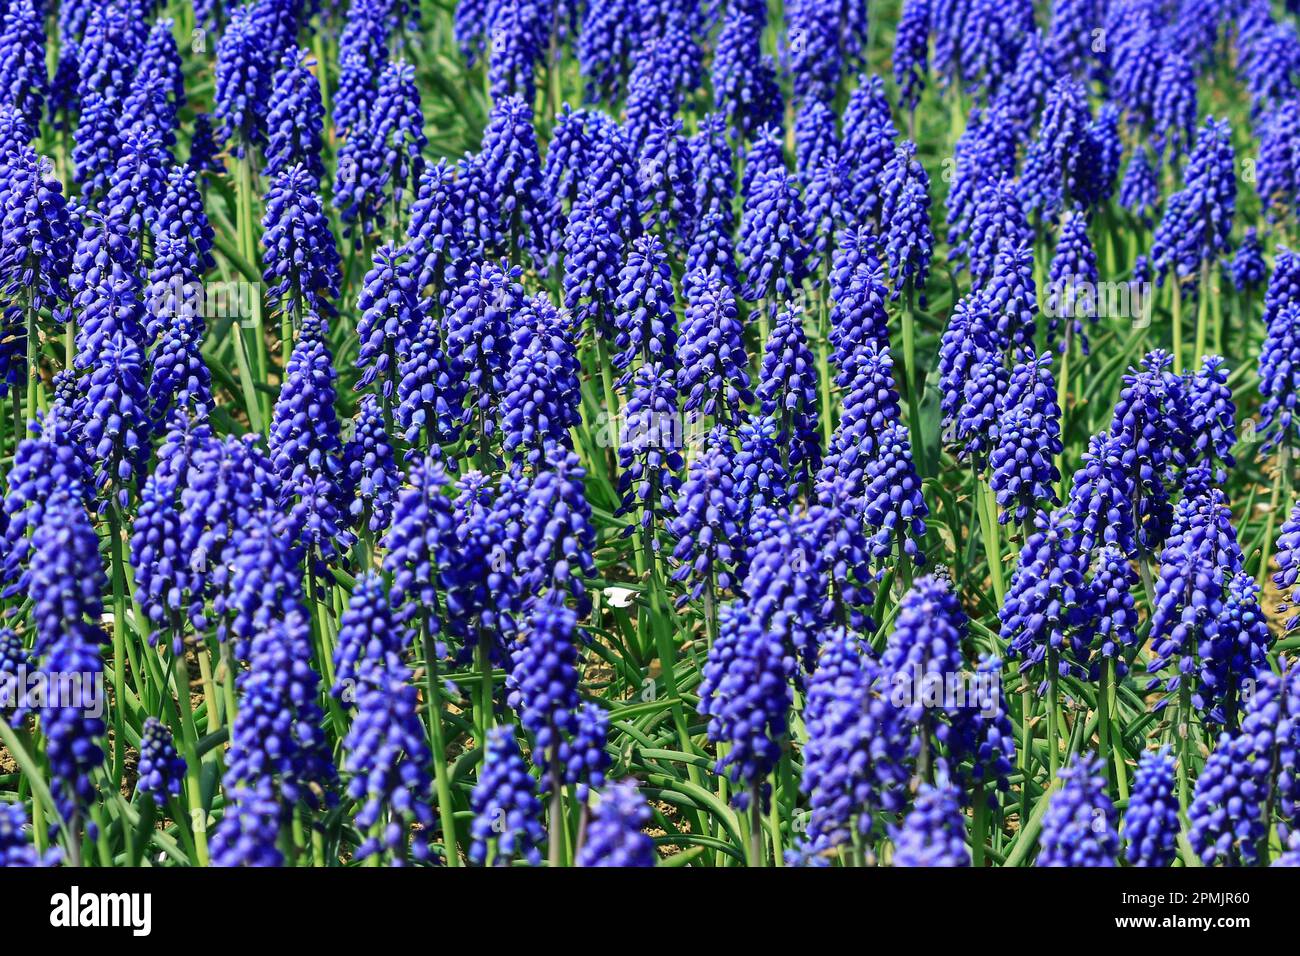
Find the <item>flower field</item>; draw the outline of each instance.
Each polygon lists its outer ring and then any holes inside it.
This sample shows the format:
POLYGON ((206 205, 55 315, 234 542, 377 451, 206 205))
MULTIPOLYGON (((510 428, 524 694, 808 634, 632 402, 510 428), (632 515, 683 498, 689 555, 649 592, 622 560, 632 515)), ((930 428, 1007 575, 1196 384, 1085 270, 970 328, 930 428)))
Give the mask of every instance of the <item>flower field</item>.
POLYGON ((1300 583, 1300 252, 1300 3, 1231 0, 0 0, 0 864, 7 866, 1300 867, 1300 634, 1290 631, 1300 583))

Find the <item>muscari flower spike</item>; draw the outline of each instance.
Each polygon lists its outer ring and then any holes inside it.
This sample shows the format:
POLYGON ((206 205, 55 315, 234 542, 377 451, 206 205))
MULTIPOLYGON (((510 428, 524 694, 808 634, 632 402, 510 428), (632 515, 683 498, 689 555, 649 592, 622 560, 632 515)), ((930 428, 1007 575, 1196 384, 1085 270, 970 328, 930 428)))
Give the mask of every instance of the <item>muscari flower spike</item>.
MULTIPOLYGON (((48 769, 47 778, 58 814, 75 829, 78 822, 87 820, 97 793, 95 772, 105 760, 101 739, 107 730, 101 716, 106 701, 95 699, 95 678, 102 673, 101 648, 104 639, 96 623, 102 614, 101 596, 106 578, 98 551, 98 540, 82 502, 65 496, 47 503, 32 539, 32 562, 24 583, 33 602, 32 617, 36 632, 35 655, 40 672, 53 676, 75 674, 82 676, 82 699, 60 699, 57 705, 42 709, 41 726, 48 769)), ((95 827, 87 824, 87 832, 93 839, 95 827)))
POLYGON ((853 364, 853 380, 841 383, 844 389, 839 418, 832 434, 823 472, 819 476, 819 483, 828 474, 834 474, 844 482, 843 487, 857 498, 866 490, 867 471, 882 450, 881 439, 888 425, 899 420, 901 402, 895 386, 892 356, 888 348, 869 341, 853 364))
POLYGON ((933 750, 936 741, 950 736, 942 718, 953 721, 954 712, 928 710, 919 689, 936 680, 941 681, 965 667, 961 646, 967 634, 968 621, 957 596, 945 580, 934 576, 926 576, 916 580, 901 599, 897 617, 880 662, 887 693, 893 695, 901 687, 908 691, 899 707, 899 717, 912 731, 907 753, 910 765, 934 766, 933 750))
POLYGON ((804 208, 796 183, 782 168, 762 173, 754 180, 752 191, 748 191, 737 249, 741 261, 742 295, 748 302, 762 302, 770 312, 775 312, 778 304, 794 294, 815 264, 809 261, 810 252, 804 208))
POLYGON ((836 383, 847 389, 856 375, 856 366, 870 344, 885 347, 889 345, 888 320, 885 304, 888 293, 884 280, 883 268, 878 258, 875 237, 864 229, 844 229, 839 235, 830 275, 829 343, 832 347, 830 362, 836 369, 836 383))
POLYGON ((324 323, 313 315, 304 319, 300 336, 289 359, 284 383, 274 405, 268 439, 268 451, 282 482, 295 482, 307 478, 325 478, 335 484, 339 478, 339 454, 342 447, 341 430, 335 409, 337 375, 326 339, 324 323))
POLYGON ((1260 392, 1265 398, 1256 432, 1264 437, 1261 453, 1266 454, 1281 446, 1293 447, 1300 436, 1300 419, 1294 414, 1300 380, 1300 302, 1284 306, 1267 327, 1265 340, 1259 359, 1260 392))
POLYGON ((999 250, 989 247, 1001 241, 1000 234, 1009 230, 1009 226, 995 230, 992 225, 998 220, 1012 215, 1015 226, 1023 216, 1018 195, 1014 189, 997 187, 1016 177, 1017 156, 1006 111, 1001 109, 973 110, 965 130, 957 140, 950 188, 945 202, 950 250, 949 259, 961 266, 963 257, 969 258, 973 277, 984 281, 988 278, 976 267, 981 260, 987 260, 999 250), (998 238, 990 238, 990 232, 997 232, 998 238))
POLYGON ((464 281, 452 295, 447 305, 446 331, 448 351, 455 354, 463 371, 464 401, 461 423, 475 438, 469 453, 488 448, 497 431, 498 407, 504 396, 510 345, 510 321, 523 305, 524 295, 519 280, 523 270, 503 262, 471 265, 466 272, 464 281))
POLYGON ((141 734, 137 772, 137 792, 149 796, 158 807, 164 806, 168 798, 180 797, 181 785, 186 772, 186 762, 177 753, 170 730, 156 718, 151 716, 145 720, 141 734))
POLYGON ((1173 361, 1165 352, 1157 350, 1146 355, 1140 369, 1131 368, 1123 379, 1123 386, 1112 417, 1110 433, 1117 443, 1115 450, 1119 456, 1125 488, 1131 496, 1133 518, 1138 548, 1149 553, 1158 551, 1167 536, 1172 518, 1168 472, 1175 455, 1174 423, 1178 417, 1171 414, 1171 390, 1178 384, 1169 369, 1173 361))
POLYGON ((969 244, 969 262, 973 290, 982 290, 991 284, 1004 257, 1015 250, 1032 246, 1033 234, 1015 179, 1005 177, 985 186, 978 193, 971 213, 969 244))
POLYGON ((614 784, 599 793, 585 839, 576 856, 575 865, 582 867, 653 867, 657 858, 654 842, 645 832, 651 821, 651 810, 639 793, 634 781, 627 780, 614 784))
POLYGON ((508 865, 518 857, 535 866, 541 863, 540 846, 547 837, 540 822, 542 807, 537 795, 537 785, 528 772, 512 732, 508 727, 497 727, 490 731, 483 767, 474 788, 471 801, 475 816, 471 826, 470 861, 476 864, 508 865))
POLYGON ((1257 672, 1240 731, 1235 735, 1223 732, 1198 776, 1188 812, 1188 841, 1204 864, 1254 865, 1259 859, 1275 821, 1268 816, 1267 807, 1283 820, 1294 821, 1298 793, 1291 769, 1300 754, 1300 670, 1289 665, 1280 676, 1267 667, 1257 672))
POLYGON ((1236 162, 1229 124, 1209 117, 1198 133, 1184 176, 1184 188, 1169 197, 1163 218, 1155 233, 1151 256, 1157 275, 1162 280, 1169 271, 1190 292, 1199 287, 1198 270, 1208 269, 1213 262, 1227 251, 1236 207, 1236 162))
POLYGON ((1268 275, 1266 264, 1263 257, 1263 248, 1254 227, 1247 229, 1233 256, 1231 263, 1231 274, 1234 285, 1238 292, 1249 292, 1263 285, 1268 275))
POLYGON ((622 388, 631 380, 633 362, 675 364, 678 341, 671 270, 666 250, 656 235, 638 237, 633 243, 618 277, 618 297, 615 302, 613 367, 624 371, 618 383, 622 388))
POLYGON ((783 464, 795 485, 808 484, 820 468, 822 454, 818 418, 818 388, 816 366, 805 335, 802 312, 791 304, 779 311, 766 343, 756 395, 760 403, 762 414, 776 423, 778 430, 777 440, 783 450, 783 464))
MULTIPOLYGON (((1081 550, 1064 512, 1056 510, 1049 517, 1041 514, 1035 519, 1035 529, 1029 533, 999 616, 1002 638, 1007 642, 1009 655, 1020 658, 1020 673, 1041 667, 1042 675, 1054 660, 1058 675, 1087 674, 1089 647, 1080 632, 1090 613, 1090 593, 1084 577, 1087 557, 1081 550)), ((1040 695, 1045 689, 1047 682, 1045 678, 1038 687, 1040 695)))
POLYGON ((221 121, 220 142, 233 144, 235 156, 242 158, 248 149, 261 145, 266 139, 266 110, 270 97, 272 77, 266 61, 266 50, 255 19, 254 7, 248 6, 235 9, 217 46, 216 67, 215 115, 221 121))
POLYGON ((575 793, 579 800, 586 800, 591 792, 603 790, 606 782, 606 774, 613 761, 607 750, 609 726, 609 713, 602 706, 590 701, 580 709, 577 716, 577 729, 572 739, 569 751, 569 760, 564 779, 575 786, 575 793))
POLYGON ((315 64, 307 51, 294 47, 285 52, 273 80, 267 117, 268 139, 265 149, 264 175, 271 177, 299 165, 319 184, 325 176, 322 154, 324 112, 318 80, 311 70, 315 64))
POLYGON ((248 642, 248 669, 238 676, 242 705, 231 729, 231 744, 228 754, 228 780, 253 785, 264 779, 274 780, 281 800, 289 807, 301 800, 310 805, 319 803, 318 792, 333 783, 336 772, 322 727, 323 717, 318 701, 319 679, 305 650, 310 647, 309 624, 301 608, 294 608, 282 617, 275 617, 248 642))
POLYGON ((38 13, 33 0, 14 0, 5 11, 3 28, 0 32, 0 104, 13 107, 33 129, 38 126, 44 111, 47 82, 45 50, 46 40, 43 19, 38 13))
POLYGON ((893 60, 894 79, 899 91, 900 104, 910 112, 914 112, 920 100, 929 66, 929 41, 931 14, 930 0, 905 0, 896 32, 893 60))
MULTIPOLYGON (((1244 561, 1224 494, 1215 487, 1206 496, 1185 497, 1177 506, 1172 527, 1160 557, 1160 575, 1156 585, 1149 635, 1155 652, 1146 669, 1151 676, 1167 670, 1165 678, 1152 676, 1147 689, 1163 688, 1168 695, 1155 706, 1160 710, 1185 683, 1190 683, 1191 705, 1206 715, 1217 709, 1219 695, 1232 694, 1232 689, 1216 679, 1214 660, 1200 662, 1209 669, 1210 683, 1192 679, 1196 656, 1213 652, 1215 633, 1224 628, 1224 641, 1230 648, 1236 641, 1231 620, 1220 622, 1227 596, 1227 581, 1241 569, 1244 561)), ((1219 661, 1219 667, 1227 671, 1231 659, 1219 661)), ((1249 600, 1254 596, 1248 592, 1240 597, 1249 600)))
POLYGON ((958 801, 956 791, 949 785, 935 785, 923 784, 912 807, 899 827, 892 829, 891 838, 895 846, 892 865, 902 867, 960 867, 969 865, 969 852, 966 845, 965 819, 958 801))
POLYGON ((1047 95, 1060 77, 1061 72, 1051 50, 1047 47, 1039 31, 1028 31, 1015 59, 1014 68, 992 96, 991 105, 1004 113, 1008 129, 1019 140, 1027 140, 1031 137, 1047 95))
POLYGON ((1295 113, 1300 101, 1292 99, 1276 108, 1268 111, 1257 118, 1255 123, 1259 144, 1256 172, 1255 189, 1267 218, 1270 222, 1284 219, 1300 200, 1300 182, 1297 178, 1297 164, 1300 160, 1296 145, 1300 142, 1300 120, 1295 113))
MULTIPOLYGON (((621 97, 640 39, 639 13, 637 4, 628 0, 593 0, 587 4, 581 27, 578 33, 576 55, 588 98, 594 102, 617 102, 621 97)), ((472 7, 474 3, 459 3, 457 7, 458 18, 462 9, 472 7)))
POLYGON ((586 501, 583 482, 587 475, 575 453, 565 450, 553 450, 524 494, 521 504, 524 530, 519 543, 517 563, 518 584, 529 601, 546 599, 554 603, 570 598, 584 616, 591 606, 586 583, 595 573, 593 554, 596 539, 589 505, 586 501))
POLYGON ((156 640, 160 633, 170 633, 172 653, 183 653, 184 626, 189 617, 202 618, 204 602, 202 575, 193 566, 185 549, 185 515, 182 509, 182 497, 191 480, 191 471, 198 451, 213 441, 210 429, 204 421, 192 419, 184 410, 173 413, 158 453, 158 464, 144 484, 130 539, 131 564, 134 570, 138 602, 155 627, 151 631, 151 640, 156 640))
POLYGON ((1243 703, 1249 696, 1253 674, 1264 665, 1273 639, 1260 603, 1260 587, 1246 571, 1237 571, 1227 580, 1222 612, 1207 625, 1197 649, 1199 661, 1199 694, 1193 695, 1193 703, 1208 709, 1207 719, 1211 724, 1235 728, 1243 703))
POLYGON ((1089 109, 1086 89, 1079 81, 1063 77, 1048 93, 1038 136, 1027 153, 1021 191, 1028 211, 1041 211, 1044 216, 1054 219, 1061 210, 1077 204, 1086 208, 1098 200, 1101 187, 1099 143, 1091 129, 1092 117, 1089 109))
POLYGON ((25 833, 27 825, 27 817, 25 809, 21 803, 7 803, 0 806, 0 867, 24 868, 54 866, 61 861, 61 852, 53 848, 40 855, 25 833))
POLYGON ((451 501, 444 492, 448 480, 443 466, 433 454, 414 461, 409 471, 405 486, 398 492, 392 522, 382 542, 385 553, 385 569, 392 572, 392 600, 401 611, 402 621, 418 617, 422 626, 436 627, 437 617, 430 612, 437 604, 442 586, 439 573, 453 540, 454 530, 451 501))
POLYGON ((620 428, 618 455, 620 471, 618 488, 621 499, 618 515, 639 513, 637 521, 626 528, 623 534, 630 535, 639 530, 649 536, 648 543, 653 548, 659 548, 656 532, 671 511, 673 497, 679 485, 679 474, 683 466, 681 455, 681 436, 678 429, 679 397, 673 370, 653 361, 638 367, 633 377, 620 428))
POLYGON ((1108 545, 1100 550, 1093 559, 1093 572, 1089 586, 1091 603, 1090 620, 1086 626, 1097 652, 1090 675, 1095 678, 1100 676, 1101 668, 1114 662, 1115 674, 1122 676, 1126 669, 1122 655, 1138 644, 1138 618, 1133 592, 1138 583, 1138 574, 1133 567, 1129 557, 1114 547, 1108 545))
POLYGON ((719 217, 723 227, 720 231, 730 236, 734 228, 735 165, 733 148, 727 137, 726 121, 722 114, 713 111, 700 118, 698 132, 689 141, 694 171, 695 203, 701 226, 706 216, 711 214, 719 217))
POLYGON ((682 600, 699 598, 708 590, 707 602, 715 601, 717 593, 732 589, 736 582, 732 574, 744 544, 740 522, 742 510, 729 464, 734 451, 724 430, 716 429, 707 438, 704 449, 690 464, 687 475, 675 499, 673 515, 667 529, 676 542, 672 557, 681 564, 673 573, 673 580, 689 582, 689 590, 682 600))
POLYGON ((386 531, 392 518, 394 502, 401 484, 401 477, 395 458, 392 440, 387 432, 380 403, 374 395, 364 395, 360 401, 351 436, 343 447, 341 484, 345 488, 355 490, 348 507, 355 526, 365 528, 371 535, 381 535, 386 531))
POLYGON ((1128 806, 1122 820, 1121 835, 1126 845, 1125 858, 1130 865, 1141 867, 1166 867, 1172 864, 1177 852, 1176 840, 1181 826, 1178 816, 1178 805, 1175 793, 1175 767, 1167 746, 1159 751, 1145 751, 1138 765, 1128 806))
POLYGON ((581 405, 580 366, 572 329, 565 317, 544 294, 530 298, 514 318, 510 344, 504 395, 499 409, 503 448, 513 459, 535 465, 553 450, 571 448, 570 429, 581 425, 579 410, 581 405))
POLYGON ((1053 60, 1060 68, 1078 78, 1096 71, 1100 65, 1098 53, 1094 51, 1094 31, 1103 26, 1103 5, 1097 0, 1059 0, 1053 5, 1048 37, 1048 49, 1053 60))
POLYGON ((582 639, 572 610, 558 603, 540 602, 533 608, 519 642, 514 646, 507 685, 507 698, 533 742, 532 759, 543 776, 560 777, 569 759, 569 739, 577 730, 578 688, 578 642, 582 639))
POLYGON ((381 577, 372 571, 358 578, 339 623, 333 658, 334 682, 329 691, 334 698, 349 706, 357 704, 359 684, 368 677, 368 671, 375 667, 383 668, 389 656, 401 657, 410 642, 411 634, 401 623, 381 577))
POLYGON ((0 717, 13 727, 24 728, 27 712, 26 702, 20 688, 23 675, 31 670, 30 654, 22 638, 12 628, 1 628, 0 633, 0 687, 4 687, 7 693, 0 708, 0 717))
POLYGON ((705 273, 692 273, 686 282, 687 296, 685 319, 677 346, 680 371, 680 389, 685 395, 683 410, 693 420, 704 414, 721 423, 740 420, 741 408, 753 403, 742 325, 738 318, 733 292, 718 272, 705 273))
POLYGON ((417 185, 423 166, 422 150, 426 144, 419 92, 415 82, 414 67, 400 60, 384 68, 369 113, 348 136, 339 154, 332 200, 345 222, 345 234, 353 235, 359 245, 366 236, 384 231, 391 217, 400 222, 405 195, 417 185))
POLYGON ((901 422, 893 421, 886 426, 879 439, 880 452, 868 462, 866 470, 863 513, 869 530, 873 531, 872 552, 877 559, 883 561, 896 552, 901 557, 910 558, 916 566, 923 566, 926 559, 922 547, 926 534, 926 518, 930 512, 922 494, 922 483, 914 464, 908 430, 901 422))
POLYGON ((1043 822, 1037 866, 1114 867, 1120 851, 1119 835, 1115 832, 1116 812, 1107 794, 1099 759, 1081 756, 1060 771, 1062 786, 1051 798, 1043 822))
POLYGON ((808 687, 803 718, 808 731, 801 788, 808 795, 810 808, 806 838, 790 855, 797 862, 815 866, 827 854, 852 841, 854 835, 869 837, 875 824, 872 811, 878 808, 892 812, 900 810, 910 776, 910 731, 899 710, 888 701, 880 665, 856 633, 838 627, 825 635, 808 687))
POLYGON ((401 359, 405 356, 413 328, 415 304, 410 278, 399 265, 392 245, 383 245, 375 254, 372 268, 367 272, 357 306, 361 314, 357 327, 357 335, 361 342, 355 365, 363 371, 357 383, 357 389, 363 389, 378 381, 381 394, 387 403, 394 395, 401 359))
POLYGON ((386 608, 381 587, 372 574, 360 582, 348 612, 357 607, 357 593, 378 591, 380 617, 363 622, 343 618, 337 652, 343 652, 343 622, 353 627, 371 625, 375 631, 389 629, 392 636, 379 635, 367 645, 349 674, 356 683, 353 698, 357 708, 343 744, 343 770, 350 775, 348 795, 362 803, 354 822, 366 836, 355 855, 362 860, 376 853, 386 852, 394 865, 404 865, 407 840, 417 861, 428 857, 428 840, 410 832, 415 825, 426 831, 433 829, 432 786, 428 768, 431 755, 420 713, 421 709, 417 688, 411 681, 410 669, 393 646, 401 633, 384 614, 386 608))
POLYGON ((1159 187, 1150 154, 1145 148, 1137 147, 1132 153, 1120 187, 1119 202, 1122 207, 1132 213, 1145 227, 1150 228, 1153 222, 1153 215, 1159 200, 1159 187))
POLYGON ((1058 405, 1048 356, 1035 356, 1031 350, 1025 350, 1011 374, 1007 392, 998 415, 997 442, 988 459, 992 472, 990 484, 1002 509, 999 519, 1003 523, 1013 519, 1022 526, 1038 509, 1040 502, 1058 503, 1056 487, 1061 477, 1053 459, 1062 451, 1060 428, 1061 411, 1058 405))
POLYGON ((724 115, 736 139, 742 142, 752 139, 755 133, 778 115, 773 109, 773 100, 780 96, 771 67, 761 54, 760 43, 766 17, 766 10, 748 9, 745 4, 730 4, 716 46, 712 64, 711 84, 714 91, 714 106, 724 115))
POLYGON ((638 181, 641 198, 641 215, 645 229, 660 236, 669 248, 682 251, 688 247, 696 225, 694 170, 688 143, 679 120, 651 123, 640 145, 638 163, 638 181))
POLYGON ((464 185, 457 180, 453 167, 444 159, 425 167, 411 208, 406 243, 400 252, 415 280, 415 289, 422 312, 439 314, 451 289, 456 285, 470 239, 466 232, 473 228, 461 218, 468 214, 464 185))
POLYGON ((341 280, 341 260, 311 173, 306 167, 296 165, 274 175, 266 200, 266 210, 263 220, 262 247, 263 279, 268 285, 268 299, 273 309, 289 314, 296 330, 305 315, 312 313, 327 317, 333 316, 341 280))
POLYGON ((1154 134, 1152 142, 1158 156, 1163 157, 1169 155, 1175 163, 1189 148, 1195 137, 1195 125, 1198 114, 1195 70, 1186 58, 1174 50, 1166 50, 1163 55, 1154 95, 1154 134))
POLYGON ((445 561, 441 576, 445 592, 447 634, 462 641, 457 660, 472 660, 478 648, 485 648, 490 660, 508 664, 517 630, 523 618, 523 593, 519 583, 516 556, 522 545, 526 495, 532 484, 520 470, 505 472, 494 481, 478 471, 470 471, 457 483, 450 538, 438 538, 449 555, 456 548, 457 562, 453 566, 445 561))
POLYGON ((1076 209, 1064 218, 1049 272, 1048 303, 1046 310, 1049 316, 1048 333, 1050 342, 1060 339, 1058 348, 1063 353, 1068 351, 1072 336, 1078 338, 1083 354, 1088 354, 1088 343, 1083 319, 1094 325, 1098 317, 1097 299, 1100 280, 1095 252, 1088 234, 1086 213, 1076 209))
POLYGON ((552 241, 549 232, 549 202, 544 190, 543 173, 531 112, 525 101, 513 96, 496 103, 483 134, 482 154, 488 173, 488 189, 495 215, 494 229, 501 244, 512 254, 517 250, 528 252, 538 269, 544 271, 552 241))
POLYGON ((534 90, 534 73, 538 64, 545 58, 547 44, 552 30, 550 5, 536 0, 524 0, 518 3, 492 3, 487 7, 486 25, 491 41, 488 51, 488 74, 491 97, 497 101, 516 96, 531 102, 534 90))
POLYGON ((563 235, 569 212, 578 200, 584 183, 586 171, 583 158, 592 146, 587 133, 588 113, 584 110, 574 110, 565 102, 556 118, 545 154, 543 169, 543 191, 548 201, 548 219, 547 228, 553 238, 563 235))
POLYGON ((929 178, 915 157, 915 147, 909 142, 900 147, 881 175, 881 200, 882 246, 892 286, 892 298, 896 300, 907 290, 909 295, 916 293, 923 308, 925 303, 924 289, 928 277, 934 242, 930 224, 929 178))
POLYGON ((777 763, 788 726, 792 696, 788 657, 781 640, 762 625, 747 604, 733 602, 722 609, 719 635, 711 647, 699 691, 699 712, 708 719, 708 735, 711 742, 728 744, 726 755, 718 761, 717 773, 726 774, 735 786, 732 799, 737 808, 748 808, 752 799, 765 805, 768 791, 767 778, 777 763))
POLYGON ((407 347, 405 357, 399 362, 396 421, 412 455, 437 450, 442 446, 454 443, 459 435, 465 393, 463 368, 458 357, 449 349, 447 330, 440 316, 431 310, 425 312, 407 347))
POLYGON ((12 300, 5 310, 6 324, 13 328, 25 328, 25 318, 17 320, 24 307, 34 310, 51 309, 68 300, 67 280, 72 267, 74 246, 73 225, 59 183, 49 178, 50 162, 29 149, 24 146, 5 162, 0 173, 0 288, 12 300))

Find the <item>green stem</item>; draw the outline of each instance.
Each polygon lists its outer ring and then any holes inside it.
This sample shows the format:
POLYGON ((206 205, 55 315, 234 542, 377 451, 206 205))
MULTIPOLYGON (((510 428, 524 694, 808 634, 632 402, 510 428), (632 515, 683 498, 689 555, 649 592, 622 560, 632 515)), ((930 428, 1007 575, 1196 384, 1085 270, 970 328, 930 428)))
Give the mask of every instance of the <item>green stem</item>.
POLYGON ((1021 739, 1018 757, 1019 768, 1022 776, 1020 808, 1020 820, 1022 827, 1029 816, 1028 808, 1029 794, 1028 782, 1030 773, 1033 727, 1032 721, 1034 696, 1026 680, 1025 688, 1021 694, 1021 739))
POLYGON ((1057 718, 1058 702, 1058 651, 1052 648, 1048 653, 1047 661, 1048 673, 1048 698, 1047 709, 1049 772, 1050 780, 1056 780, 1060 764, 1060 756, 1059 727, 1057 718))
POLYGON ((428 704, 428 720, 432 742, 435 785, 438 801, 439 815, 443 830, 446 860, 450 867, 460 866, 457 837, 448 770, 446 762, 446 746, 442 720, 441 695, 435 642, 431 640, 427 622, 421 621, 421 641, 425 656, 426 668, 425 675, 428 704))
POLYGON ((777 774, 773 773, 771 777, 772 798, 768 810, 768 823, 773 849, 773 865, 779 868, 782 864, 781 815, 777 774))
POLYGON ((182 740, 186 762, 186 795, 188 803, 187 810, 190 815, 189 826, 192 831, 199 866, 207 866, 209 861, 207 834, 207 812, 202 799, 201 776, 201 762, 198 753, 198 739, 189 692, 189 684, 183 656, 176 659, 177 666, 174 670, 178 708, 181 720, 182 740))
POLYGON ((919 472, 928 473, 922 425, 920 417, 920 385, 921 377, 915 365, 914 289, 910 280, 906 287, 905 307, 902 313, 902 330, 905 372, 908 388, 909 422, 915 462, 919 472))
POLYGON ((985 482, 980 482, 977 487, 977 505, 988 566, 996 603, 1000 609, 1005 601, 1005 584, 1002 560, 999 526, 997 520, 997 508, 996 497, 990 485, 985 482))
POLYGON ((818 358, 822 409, 821 410, 824 445, 829 449, 831 444, 834 425, 834 408, 831 397, 830 356, 832 349, 829 339, 829 311, 826 304, 826 294, 825 290, 828 286, 827 265, 824 261, 821 268, 821 281, 817 291, 818 313, 818 325, 820 348, 818 358))
POLYGON ((327 66, 330 61, 326 53, 326 31, 323 24, 318 24, 313 34, 313 47, 316 63, 316 73, 319 85, 324 117, 332 116, 332 111, 327 66))
POLYGON ((480 674, 474 718, 479 746, 486 748, 488 733, 493 724, 493 673, 490 660, 489 645, 490 638, 486 635, 480 637, 475 653, 476 661, 480 674))
POLYGON ((1108 660, 1101 670, 1097 694, 1098 728, 1098 749, 1104 772, 1108 779, 1112 777, 1110 730, 1110 683, 1112 676, 1113 660, 1108 660))
POLYGON ((562 782, 557 761, 553 758, 550 762, 550 772, 551 794, 549 806, 549 824, 548 865, 553 868, 561 867, 564 861, 565 829, 563 818, 563 797, 562 782))
POLYGON ((597 331, 595 335, 597 359, 606 408, 605 409, 609 430, 609 439, 615 462, 617 462, 619 443, 619 408, 618 399, 614 389, 612 368, 603 336, 597 331))
POLYGON ((1185 674, 1179 688, 1179 703, 1178 724, 1176 728, 1178 755, 1177 772, 1178 794, 1181 813, 1186 817, 1191 797, 1191 786, 1189 780, 1189 765, 1191 753, 1191 733, 1192 719, 1190 682, 1185 674))
MULTIPOLYGON (((670 714, 682 753, 693 754, 697 751, 691 740, 676 674, 676 648, 670 624, 669 603, 663 591, 663 583, 659 573, 657 556, 652 546, 654 538, 653 525, 649 525, 644 536, 644 549, 648 572, 650 604, 650 624, 660 662, 662 676, 670 702, 670 714)), ((694 786, 704 788, 704 781, 699 766, 693 762, 687 764, 687 777, 694 786)), ((706 832, 704 814, 696 813, 693 824, 700 833, 706 832)))
MULTIPOLYGON (((270 396, 257 390, 257 386, 266 383, 268 359, 263 324, 263 313, 260 287, 255 284, 256 293, 252 298, 252 315, 246 318, 250 325, 249 331, 253 340, 252 349, 248 348, 247 337, 241 335, 247 353, 244 357, 251 379, 244 391, 246 402, 250 399, 256 404, 257 420, 256 430, 261 431, 270 418, 270 396)), ((254 177, 252 154, 247 149, 244 156, 237 160, 237 185, 239 251, 247 263, 256 263, 259 259, 257 252, 257 237, 261 225, 255 220, 254 203, 254 177)), ((238 316, 237 326, 246 320, 244 316, 238 316)), ((241 363, 240 370, 242 376, 246 367, 241 363)), ((249 408, 249 415, 252 422, 253 409, 249 408)))
POLYGON ((1171 288, 1172 300, 1171 306, 1172 316, 1172 330, 1174 373, 1181 374, 1183 370, 1182 312, 1182 304, 1181 285, 1175 275, 1171 288))
POLYGON ((1262 588, 1265 584, 1269 569, 1274 546, 1273 534, 1280 508, 1285 508, 1290 496, 1291 483, 1289 471, 1290 448, 1285 442, 1280 445, 1277 470, 1272 487, 1264 537, 1261 548, 1259 566, 1257 572, 1257 582, 1262 588))
POLYGON ((1209 286, 1210 274, 1210 265, 1208 259, 1204 259, 1201 264, 1200 271, 1200 280, 1198 293, 1194 360, 1193 366, 1199 369, 1205 350, 1208 327, 1208 311, 1210 292, 1209 286))
POLYGON ((125 630, 126 604, 121 536, 121 521, 118 502, 114 501, 109 506, 109 528, 111 561, 113 622, 112 635, 113 654, 114 722, 114 745, 113 780, 117 789, 121 787, 127 743, 124 728, 126 653, 126 637, 125 630))
MULTIPOLYGON (((1060 410, 1062 432, 1067 432, 1066 426, 1068 422, 1069 406, 1070 358, 1072 339, 1072 325, 1067 322, 1064 337, 1065 346, 1062 352, 1061 365, 1061 371, 1058 381, 1058 406, 1060 410)), ((1068 490, 1069 478, 1066 474, 1067 470, 1063 464, 1064 451, 1055 455, 1054 463, 1060 476, 1061 496, 1063 500, 1068 490)))
MULTIPOLYGON (((26 309, 26 346, 27 354, 28 386, 26 398, 26 422, 34 421, 36 413, 38 393, 42 387, 38 359, 39 350, 38 346, 39 328, 36 321, 36 311, 29 303, 26 309)), ((18 432, 21 439, 22 432, 18 432)))

